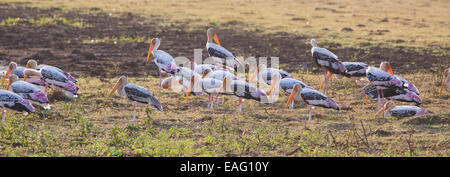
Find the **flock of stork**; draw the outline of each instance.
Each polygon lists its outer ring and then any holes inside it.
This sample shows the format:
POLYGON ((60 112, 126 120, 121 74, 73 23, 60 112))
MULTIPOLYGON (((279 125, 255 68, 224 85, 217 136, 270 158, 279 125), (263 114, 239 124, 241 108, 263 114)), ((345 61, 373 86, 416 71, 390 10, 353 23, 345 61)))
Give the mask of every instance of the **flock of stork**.
MULTIPOLYGON (((207 31, 207 41, 206 46, 208 53, 216 63, 212 64, 197 64, 191 61, 188 67, 178 67, 171 55, 158 49, 161 41, 157 38, 152 38, 146 62, 150 61, 150 55, 154 56, 154 61, 160 71, 160 84, 159 93, 162 89, 182 90, 187 101, 190 94, 200 96, 204 93, 208 95, 208 108, 212 109, 215 104, 224 105, 225 95, 239 99, 238 111, 242 113, 242 105, 243 99, 249 99, 264 103, 271 103, 281 90, 290 94, 286 106, 293 110, 294 100, 303 101, 309 106, 309 122, 311 118, 311 111, 314 106, 339 110, 338 104, 326 95, 328 81, 333 74, 353 78, 361 83, 366 96, 364 102, 366 103, 369 97, 378 100, 377 121, 380 114, 384 116, 406 117, 430 113, 426 110, 418 107, 421 103, 418 90, 414 84, 394 74, 389 62, 382 62, 378 68, 369 66, 361 62, 341 62, 336 55, 324 48, 318 47, 315 39, 311 40, 312 50, 311 48, 312 57, 318 66, 322 68, 324 77, 320 90, 323 86, 323 93, 295 78, 287 72, 276 68, 269 68, 261 63, 247 81, 235 75, 237 68, 245 66, 228 50, 222 47, 214 29, 210 27, 207 31), (265 83, 270 86, 268 93, 251 84, 255 79, 265 83), (392 100, 413 103, 417 106, 396 106, 392 100), (167 72, 170 76, 162 81, 162 71, 167 72), (363 83, 361 77, 367 78, 368 84, 363 83)), ((37 65, 37 61, 30 59, 25 67, 18 67, 14 61, 10 63, 1 81, 1 87, 8 77, 8 83, 5 89, 0 89, 0 105, 2 109, 2 121, 5 121, 5 109, 35 113, 35 109, 32 104, 38 105, 46 109, 50 109, 49 101, 47 97, 48 88, 61 90, 69 97, 77 97, 78 87, 74 84, 78 81, 70 75, 57 67, 43 64, 37 65)), ((134 107, 133 112, 133 122, 136 118, 136 105, 151 105, 160 111, 164 108, 148 89, 135 84, 129 83, 125 76, 121 76, 109 94, 110 97, 116 90, 120 95, 128 98, 134 107)), ((444 71, 440 93, 442 93, 444 86, 450 87, 450 68, 444 71)))

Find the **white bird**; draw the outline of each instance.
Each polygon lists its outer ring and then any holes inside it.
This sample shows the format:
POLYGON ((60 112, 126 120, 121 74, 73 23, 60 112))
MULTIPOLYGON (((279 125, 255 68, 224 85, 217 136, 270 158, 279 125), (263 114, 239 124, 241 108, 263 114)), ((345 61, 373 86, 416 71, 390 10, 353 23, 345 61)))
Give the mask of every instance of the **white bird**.
POLYGON ((61 69, 57 67, 49 65, 43 64, 41 64, 37 66, 36 69, 37 70, 39 70, 44 67, 48 67, 46 68, 51 67, 55 69, 55 70, 61 73, 66 76, 68 80, 73 81, 71 82, 75 83, 78 81, 69 74, 71 73, 67 73, 61 69))
MULTIPOLYGON (((279 93, 279 89, 283 90, 284 91, 290 95, 291 94, 293 90, 295 85, 298 85, 303 88, 307 88, 314 89, 301 81, 298 80, 293 78, 287 78, 281 79, 281 76, 278 74, 280 73, 274 73, 272 77, 272 83, 269 85, 271 86, 269 91, 268 94, 272 101, 273 100, 272 95, 273 92, 279 93)), ((299 101, 301 101, 302 100, 300 96, 295 96, 291 102, 290 101, 289 109, 293 109, 294 101, 294 100, 299 101)))
POLYGON ((162 50, 158 50, 158 49, 160 45, 160 40, 157 38, 153 38, 151 41, 147 57, 147 62, 149 62, 150 56, 152 54, 155 58, 154 63, 156 64, 159 69, 160 81, 159 96, 160 98, 161 93, 161 89, 162 75, 161 70, 171 74, 175 74, 178 70, 176 63, 172 56, 166 52, 162 50))
POLYGON ((200 75, 192 75, 190 80, 190 84, 188 90, 187 88, 186 97, 186 102, 188 99, 189 95, 192 90, 196 93, 200 92, 204 92, 209 95, 208 96, 208 108, 213 108, 214 103, 213 102, 213 97, 217 95, 218 95, 222 82, 223 81, 211 78, 203 78, 202 79, 200 75))
POLYGON ((35 109, 29 101, 23 98, 19 95, 10 91, 0 89, 0 106, 2 107, 2 111, 1 115, 3 123, 5 120, 5 110, 7 109, 14 110, 19 112, 23 112, 24 111, 34 113, 35 109))
POLYGON ((9 76, 9 81, 7 86, 6 89, 7 90, 11 91, 32 102, 32 103, 37 104, 41 106, 46 109, 50 109, 50 107, 48 104, 48 99, 47 95, 42 92, 37 86, 24 81, 19 81, 19 77, 13 74, 9 76))
MULTIPOLYGON (((78 92, 79 88, 62 73, 51 67, 44 67, 39 70, 39 71, 32 69, 25 69, 24 72, 25 78, 24 76, 24 81, 26 81, 28 77, 33 78, 40 79, 46 82, 46 87, 49 86, 62 90, 66 93, 65 94, 71 98, 72 98, 79 93, 78 92)), ((47 93, 47 91, 44 92, 47 93)))
POLYGON ((252 75, 249 80, 249 82, 253 81, 256 77, 259 80, 263 80, 266 84, 271 85, 272 76, 274 73, 278 73, 281 77, 282 79, 287 78, 293 78, 289 73, 283 70, 275 68, 267 68, 267 66, 263 64, 259 64, 257 68, 252 75))
POLYGON ((322 68, 324 76, 324 82, 325 84, 324 89, 324 93, 326 93, 327 89, 327 83, 328 81, 327 72, 330 72, 332 76, 332 74, 339 74, 343 75, 344 72, 345 74, 346 69, 344 65, 338 58, 336 55, 324 48, 322 48, 318 47, 315 39, 312 39, 311 42, 312 47, 311 51, 313 58, 314 58, 317 65, 322 68))
POLYGON ((133 113, 133 118, 132 122, 136 120, 136 106, 139 105, 148 105, 150 104, 157 109, 161 111, 163 109, 159 101, 154 97, 150 91, 145 88, 135 84, 130 83, 129 84, 127 79, 125 76, 121 76, 114 86, 109 95, 110 97, 117 89, 117 91, 121 96, 129 98, 127 99, 131 101, 132 101, 132 105, 134 106, 133 113))
MULTIPOLYGON (((202 78, 207 78, 216 79, 222 81, 228 76, 234 80, 242 80, 230 72, 223 70, 217 70, 213 71, 210 69, 205 69, 202 75, 202 78)), ((221 105, 225 104, 224 103, 225 98, 223 97, 221 98, 222 100, 220 103, 220 97, 217 97, 217 104, 221 105)))
MULTIPOLYGON (((349 78, 353 78, 356 80, 354 81, 359 81, 364 87, 365 85, 360 79, 361 77, 365 77, 366 75, 366 71, 368 67, 368 65, 364 63, 360 62, 343 62, 341 63, 345 66, 346 70, 344 73, 338 74, 337 75, 337 76, 341 75, 349 78)), ((333 73, 330 72, 327 77, 328 81, 333 74, 333 73)), ((323 81, 319 89, 322 89, 324 85, 325 81, 323 81)))
POLYGON ((393 101, 390 101, 386 102, 382 109, 377 113, 377 117, 380 113, 385 113, 382 115, 387 116, 391 116, 399 118, 408 117, 419 115, 429 114, 430 112, 422 108, 415 106, 395 106, 394 102, 393 101))
POLYGON ((235 71, 238 67, 242 67, 243 65, 232 53, 223 47, 221 45, 217 36, 216 31, 214 28, 209 28, 207 31, 207 41, 206 46, 209 56, 214 57, 213 59, 223 65, 231 67, 235 69, 235 71), (214 39, 216 43, 213 42, 214 39))
POLYGON ((444 88, 445 85, 447 88, 450 87, 450 68, 448 68, 444 70, 443 75, 441 86, 440 90, 440 94, 439 94, 441 97, 442 93, 442 92, 444 88))
POLYGON ((331 108, 336 110, 340 110, 340 109, 336 102, 326 96, 322 93, 309 87, 301 88, 303 87, 299 84, 294 84, 294 89, 293 87, 292 92, 286 104, 287 108, 291 102, 295 97, 299 97, 296 99, 302 99, 307 105, 308 103, 309 111, 309 117, 308 121, 311 121, 312 117, 312 110, 313 106, 315 106, 327 108, 331 108))
POLYGON ((242 99, 251 99, 255 100, 259 102, 266 103, 269 101, 266 93, 265 92, 250 84, 242 80, 235 80, 229 76, 226 76, 223 80, 220 88, 216 97, 220 95, 230 95, 239 99, 238 111, 242 114, 242 99))
POLYGON ((374 99, 378 98, 379 96, 383 95, 383 98, 396 100, 404 102, 412 102, 416 104, 416 105, 420 105, 421 104, 421 100, 419 96, 415 93, 405 88, 389 87, 381 86, 377 86, 371 83, 366 86, 363 89, 367 95, 374 99))
POLYGON ((380 69, 385 71, 394 76, 398 79, 403 82, 403 87, 417 94, 418 95, 420 94, 419 90, 415 87, 415 85, 403 78, 399 76, 393 74, 392 68, 389 62, 385 61, 381 63, 380 64, 380 69))

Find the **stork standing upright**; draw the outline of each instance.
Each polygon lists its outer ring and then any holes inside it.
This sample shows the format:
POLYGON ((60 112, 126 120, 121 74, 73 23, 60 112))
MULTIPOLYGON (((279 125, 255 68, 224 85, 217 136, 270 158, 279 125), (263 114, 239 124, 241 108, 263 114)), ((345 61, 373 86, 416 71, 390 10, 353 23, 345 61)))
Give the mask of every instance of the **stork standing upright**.
POLYGON ((159 88, 159 99, 161 96, 161 90, 162 74, 161 70, 167 72, 165 73, 175 74, 178 70, 176 63, 172 56, 166 52, 162 50, 158 50, 158 49, 160 45, 160 40, 157 38, 153 38, 151 41, 147 57, 147 61, 148 63, 150 59, 150 55, 154 55, 155 59, 154 61, 155 63, 159 69, 160 82, 159 83, 160 87, 159 88))
POLYGON ((448 68, 444 70, 443 75, 441 86, 440 91, 439 97, 440 96, 442 95, 442 92, 444 88, 445 85, 447 88, 450 87, 450 68, 448 68))
POLYGON ((209 56, 213 57, 214 61, 219 62, 220 64, 234 68, 235 70, 238 68, 243 66, 243 64, 229 51, 226 48, 222 47, 217 36, 216 31, 214 28, 209 28, 207 31, 207 41, 206 46, 209 56))
POLYGON ((132 101, 132 104, 134 108, 133 111, 133 118, 132 122, 136 120, 136 106, 139 105, 148 105, 150 104, 157 109, 161 111, 163 109, 159 101, 154 97, 150 91, 143 87, 135 84, 130 83, 129 84, 127 79, 125 76, 121 76, 114 86, 109 95, 110 97, 117 89, 117 91, 120 95, 128 98, 128 100, 132 101))
POLYGON ((339 60, 337 56, 328 50, 327 49, 318 47, 315 39, 312 39, 311 42, 312 47, 311 51, 313 58, 314 58, 317 65, 322 68, 324 76, 324 92, 326 95, 328 78, 332 76, 334 74, 339 74, 344 75, 346 68, 344 64, 339 60), (327 76, 327 72, 330 72, 329 76, 327 76))
POLYGON ((30 102, 19 95, 10 91, 0 89, 0 105, 2 108, 1 112, 2 122, 6 121, 5 120, 5 110, 7 109, 14 110, 19 112, 23 112, 24 111, 34 113, 35 109, 30 102))

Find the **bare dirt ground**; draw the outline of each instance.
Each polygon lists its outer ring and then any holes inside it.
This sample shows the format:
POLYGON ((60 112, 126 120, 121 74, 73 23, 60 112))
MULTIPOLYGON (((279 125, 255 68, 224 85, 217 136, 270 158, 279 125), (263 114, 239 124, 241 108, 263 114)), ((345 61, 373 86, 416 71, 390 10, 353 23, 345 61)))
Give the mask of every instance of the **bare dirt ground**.
MULTIPOLYGON (((41 63, 56 65, 76 76, 99 76, 110 77, 125 74, 129 76, 157 75, 156 66, 151 64, 145 64, 145 59, 148 48, 148 41, 153 37, 160 37, 162 41, 160 49, 167 51, 174 56, 185 56, 192 60, 194 53, 193 49, 204 49, 206 38, 205 30, 211 26, 201 26, 193 30, 185 30, 185 26, 189 21, 164 26, 164 20, 156 16, 145 18, 130 13, 120 14, 110 14, 102 12, 100 8, 91 8, 88 14, 75 11, 63 11, 57 8, 43 9, 24 7, 17 4, 13 7, 5 3, 0 5, 0 20, 11 18, 29 19, 57 15, 66 19, 81 21, 92 26, 90 27, 78 28, 67 25, 47 25, 37 26, 25 22, 18 25, 6 25, 0 26, 0 65, 6 65, 10 61, 15 61, 22 65, 30 58, 36 59, 41 63), (97 42, 91 40, 115 37, 144 38, 140 41, 113 40, 97 42)), ((318 71, 310 55, 309 36, 298 36, 286 33, 278 33, 269 35, 256 31, 241 31, 238 27, 245 24, 237 23, 229 23, 224 31, 217 27, 221 43, 239 57, 279 57, 282 68, 288 71, 296 71, 301 67, 314 71, 318 71)), ((383 48, 376 46, 355 46, 355 48, 343 48, 337 43, 323 43, 319 41, 319 45, 333 49, 332 51, 340 57, 342 61, 360 61, 375 65, 382 61, 389 60, 397 73, 411 73, 423 70, 434 72, 442 70, 437 63, 445 66, 449 66, 448 56, 438 56, 432 55, 432 51, 413 51, 403 47, 395 48, 383 48)), ((205 50, 202 57, 207 58, 205 50)))

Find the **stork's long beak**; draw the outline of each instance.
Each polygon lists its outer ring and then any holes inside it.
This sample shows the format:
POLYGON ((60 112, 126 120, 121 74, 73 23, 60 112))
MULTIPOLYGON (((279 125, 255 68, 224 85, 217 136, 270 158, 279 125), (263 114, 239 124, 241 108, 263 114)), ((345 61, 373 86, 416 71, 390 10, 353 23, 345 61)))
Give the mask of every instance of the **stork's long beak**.
POLYGON ((0 87, 1 86, 3 86, 5 80, 8 76, 11 71, 12 70, 8 69, 5 75, 2 79, 0 87))
POLYGON ((385 109, 383 106, 377 113, 375 116, 375 118, 381 113, 383 113, 385 109))
POLYGON ((253 81, 259 72, 260 68, 260 65, 259 65, 252 75, 249 80, 249 82, 253 81))
POLYGON ((387 72, 392 75, 394 75, 394 74, 391 68, 390 68, 386 70, 388 71, 387 72))
POLYGON ((221 45, 219 41, 218 37, 215 33, 213 36, 213 39, 220 47, 221 45))
POLYGON ((149 49, 148 55, 147 58, 147 62, 149 62, 150 56, 154 47, 154 45, 155 44, 151 43, 149 49))
POLYGON ((297 92, 297 89, 294 88, 292 91, 286 104, 286 107, 289 107, 289 104, 295 96, 297 92))
POLYGON ((110 97, 119 87, 121 83, 121 80, 118 80, 115 85, 111 91, 108 96, 110 97))
POLYGON ((191 91, 193 87, 194 83, 194 76, 192 76, 190 81, 190 85, 186 93, 186 98, 185 99, 187 103, 188 99, 188 98, 191 91))
POLYGON ((369 97, 366 93, 366 95, 364 100, 364 104, 366 104, 369 97))
POLYGON ((226 79, 224 79, 222 84, 220 88, 219 87, 219 91, 218 91, 216 96, 215 99, 217 100, 219 95, 222 91, 226 85, 226 79))
POLYGON ((12 83, 12 79, 10 78, 8 82, 8 84, 6 88, 6 90, 10 90, 9 89, 12 83))
POLYGON ((444 90, 444 79, 441 84, 440 92, 439 96, 443 95, 442 94, 443 88, 444 90))
POLYGON ((26 80, 29 76, 30 75, 26 74, 24 76, 24 81, 26 81, 26 80))
POLYGON ((271 86, 269 90, 268 94, 270 97, 273 90, 274 90, 275 86, 276 82, 275 84, 275 79, 272 79, 271 84, 271 86))

